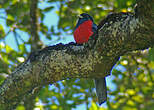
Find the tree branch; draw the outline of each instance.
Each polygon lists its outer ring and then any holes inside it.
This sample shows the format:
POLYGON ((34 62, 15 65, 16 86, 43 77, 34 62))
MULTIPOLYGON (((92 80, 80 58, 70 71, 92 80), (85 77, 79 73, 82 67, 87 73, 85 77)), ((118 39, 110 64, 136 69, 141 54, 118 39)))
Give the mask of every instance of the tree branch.
POLYGON ((31 48, 32 51, 36 50, 41 48, 42 44, 42 42, 40 40, 38 33, 39 29, 37 28, 39 28, 38 17, 38 0, 31 0, 30 3, 30 21, 31 27, 30 32, 31 30, 31 35, 30 42, 32 43, 31 48))
POLYGON ((16 107, 21 100, 29 93, 33 93, 36 87, 38 87, 59 81, 68 78, 97 78, 104 77, 110 74, 113 67, 121 55, 123 55, 127 52, 135 50, 142 50, 154 46, 154 30, 153 32, 154 26, 154 0, 138 0, 137 2, 138 4, 135 13, 116 13, 110 15, 100 23, 100 27, 98 33, 92 36, 88 42, 82 45, 79 45, 72 43, 66 45, 60 44, 54 46, 50 46, 36 52, 33 52, 25 62, 17 67, 7 79, 3 83, 0 88, 0 108, 6 109, 8 110, 16 107))

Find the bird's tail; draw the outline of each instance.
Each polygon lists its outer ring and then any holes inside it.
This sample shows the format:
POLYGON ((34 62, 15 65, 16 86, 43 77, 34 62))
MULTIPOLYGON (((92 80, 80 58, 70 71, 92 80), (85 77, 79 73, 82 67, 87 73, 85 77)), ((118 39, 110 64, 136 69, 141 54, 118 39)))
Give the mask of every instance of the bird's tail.
POLYGON ((94 80, 95 82, 96 94, 98 98, 99 105, 103 104, 106 100, 107 102, 107 92, 106 81, 105 77, 103 78, 98 78, 94 80))

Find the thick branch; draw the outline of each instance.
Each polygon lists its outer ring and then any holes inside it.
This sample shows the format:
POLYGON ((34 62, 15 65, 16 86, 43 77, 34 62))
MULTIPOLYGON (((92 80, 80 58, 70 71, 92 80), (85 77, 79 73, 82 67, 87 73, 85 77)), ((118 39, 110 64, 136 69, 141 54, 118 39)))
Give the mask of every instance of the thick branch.
POLYGON ((145 49, 154 45, 154 31, 152 31, 154 28, 154 10, 153 8, 154 4, 154 0, 140 0, 136 9, 136 14, 130 13, 120 13, 109 15, 106 19, 102 21, 97 35, 92 36, 90 40, 86 43, 82 45, 78 45, 71 43, 66 45, 60 44, 53 46, 47 47, 42 50, 32 53, 29 57, 24 63, 17 67, 15 71, 7 78, 3 84, 0 89, 0 108, 8 109, 8 110, 13 108, 23 99, 26 94, 31 93, 38 87, 61 80, 67 78, 97 78, 103 77, 109 74, 112 68, 117 61, 119 57, 129 51, 145 49), (151 12, 147 16, 140 14, 140 9, 144 13, 151 12), (143 3, 146 2, 146 4, 143 3))

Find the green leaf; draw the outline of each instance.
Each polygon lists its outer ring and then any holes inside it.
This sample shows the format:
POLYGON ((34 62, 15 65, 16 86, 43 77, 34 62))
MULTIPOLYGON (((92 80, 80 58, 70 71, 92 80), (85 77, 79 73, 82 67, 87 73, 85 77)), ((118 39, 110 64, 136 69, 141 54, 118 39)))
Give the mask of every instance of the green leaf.
POLYGON ((13 50, 10 46, 6 45, 6 53, 9 53, 13 50))
POLYGON ((7 19, 11 21, 14 21, 14 17, 10 14, 8 14, 7 19))
POLYGON ((21 105, 20 105, 15 109, 18 110, 25 110, 25 107, 21 105))
POLYGON ((5 36, 5 32, 3 27, 0 23, 0 39, 4 38, 5 36))
POLYGON ((149 56, 148 57, 150 61, 154 61, 154 48, 151 48, 149 51, 149 56))
POLYGON ((46 12, 51 11, 54 7, 55 6, 51 6, 46 8, 42 11, 46 12))

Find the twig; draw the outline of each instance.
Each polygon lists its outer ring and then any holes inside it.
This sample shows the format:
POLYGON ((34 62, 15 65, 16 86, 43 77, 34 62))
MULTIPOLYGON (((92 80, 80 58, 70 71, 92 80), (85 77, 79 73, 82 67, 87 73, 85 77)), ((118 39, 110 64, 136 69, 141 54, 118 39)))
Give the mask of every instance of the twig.
POLYGON ((18 51, 19 49, 19 41, 18 40, 16 31, 15 30, 13 31, 14 37, 17 45, 18 51))

